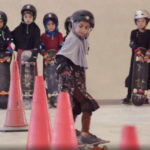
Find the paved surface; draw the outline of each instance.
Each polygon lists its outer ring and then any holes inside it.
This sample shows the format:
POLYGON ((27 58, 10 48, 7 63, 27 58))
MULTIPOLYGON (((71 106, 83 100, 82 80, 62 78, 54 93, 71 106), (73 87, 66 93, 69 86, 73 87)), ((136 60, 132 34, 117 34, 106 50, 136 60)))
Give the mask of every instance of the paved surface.
MULTIPOLYGON (((111 104, 106 102, 105 104, 102 104, 100 109, 93 113, 91 128, 91 132, 101 138, 112 141, 110 142, 112 143, 107 144, 108 148, 108 150, 114 149, 118 149, 120 141, 121 131, 121 130, 124 125, 132 125, 136 126, 139 143, 142 150, 146 149, 144 148, 150 149, 150 105, 146 105, 139 107, 138 107, 131 105, 124 105, 119 102, 121 101, 119 101, 112 105, 112 102, 111 104)), ((13 149, 15 150, 16 148, 21 149, 25 149, 25 147, 27 139, 27 132, 9 133, 4 133, 0 132, 0 150, 5 148, 6 149, 13 149)), ((4 124, 6 112, 6 110, 4 110, 0 109, 0 128, 2 128, 4 124)), ((53 127, 53 123, 55 114, 55 109, 49 109, 51 124, 53 127)), ((76 128, 80 129, 80 116, 79 116, 76 121, 75 126, 76 128)), ((30 110, 26 110, 25 113, 26 113, 26 117, 29 123, 30 114, 30 110)))

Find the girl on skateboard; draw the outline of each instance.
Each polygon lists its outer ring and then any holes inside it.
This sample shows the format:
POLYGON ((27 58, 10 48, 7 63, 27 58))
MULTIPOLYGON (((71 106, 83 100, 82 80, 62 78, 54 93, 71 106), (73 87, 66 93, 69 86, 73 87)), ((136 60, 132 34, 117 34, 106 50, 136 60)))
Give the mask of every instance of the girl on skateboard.
POLYGON ((99 108, 98 104, 88 92, 87 93, 86 86, 86 78, 85 71, 88 67, 86 57, 87 53, 88 55, 89 47, 88 42, 87 40, 89 35, 95 24, 93 15, 90 11, 84 10, 80 10, 73 13, 72 18, 72 28, 65 41, 63 46, 59 52, 58 52, 56 57, 57 65, 57 71, 59 75, 60 90, 69 92, 71 98, 72 104, 72 108, 74 120, 75 120, 78 115, 82 113, 82 117, 81 121, 82 123, 82 127, 81 132, 77 131, 78 137, 80 134, 80 141, 83 143, 89 143, 87 144, 97 143, 101 141, 102 140, 97 137, 89 133, 90 126, 91 120, 92 112, 98 109, 99 108))

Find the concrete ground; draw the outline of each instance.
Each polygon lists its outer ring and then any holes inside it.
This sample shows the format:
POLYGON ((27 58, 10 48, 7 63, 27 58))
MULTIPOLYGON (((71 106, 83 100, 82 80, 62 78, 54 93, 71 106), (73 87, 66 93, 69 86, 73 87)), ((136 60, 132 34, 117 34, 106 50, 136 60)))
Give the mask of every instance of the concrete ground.
MULTIPOLYGON (((106 102, 101 104, 101 108, 95 112, 93 114, 91 128, 91 132, 95 134, 99 137, 111 141, 107 146, 108 146, 108 150, 114 149, 117 150, 119 147, 121 132, 123 126, 126 125, 133 125, 136 127, 139 144, 142 150, 147 149, 145 148, 150 149, 150 105, 144 105, 140 107, 138 107, 131 105, 124 105, 120 103, 122 102, 118 100, 116 103, 107 103, 107 100, 106 102)), ((21 149, 25 149, 27 138, 27 132, 17 132, 13 133, 13 132, 6 133, 0 132, 0 150, 2 149, 3 150, 7 149, 12 150, 21 149)), ((6 112, 6 110, 4 110, 0 109, 0 128, 2 128, 4 124, 6 112)), ((49 109, 51 124, 53 127, 53 123, 55 114, 55 109, 49 109)), ((25 110, 26 117, 29 124, 30 113, 30 110, 25 110)), ((76 128, 80 129, 80 116, 79 116, 75 125, 76 128)))

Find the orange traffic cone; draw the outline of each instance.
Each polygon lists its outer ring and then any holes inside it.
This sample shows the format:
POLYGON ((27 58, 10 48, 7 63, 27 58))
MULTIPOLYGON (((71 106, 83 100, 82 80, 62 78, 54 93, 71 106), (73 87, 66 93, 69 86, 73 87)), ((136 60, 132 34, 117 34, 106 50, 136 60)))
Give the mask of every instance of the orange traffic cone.
POLYGON ((56 113, 54 124, 54 127, 52 139, 52 150, 57 150, 61 149, 70 150, 77 150, 78 148, 77 142, 74 125, 74 121, 73 118, 71 105, 69 95, 67 92, 61 92, 58 97, 58 99, 56 113))
POLYGON ((120 145, 120 150, 138 150, 140 149, 139 146, 137 137, 136 132, 136 130, 134 126, 124 126, 122 130, 121 140, 120 145))
POLYGON ((9 92, 8 103, 7 109, 6 118, 4 126, 6 128, 4 128, 0 131, 7 132, 26 131, 27 131, 27 122, 25 116, 24 108, 23 105, 22 94, 19 75, 18 65, 16 61, 14 61, 12 65, 12 69, 11 76, 9 92))
POLYGON ((35 80, 33 97, 31 111, 29 129, 26 148, 28 150, 49 150, 51 145, 51 132, 50 121, 48 111, 48 107, 46 93, 45 91, 43 77, 41 76, 36 76, 35 80))

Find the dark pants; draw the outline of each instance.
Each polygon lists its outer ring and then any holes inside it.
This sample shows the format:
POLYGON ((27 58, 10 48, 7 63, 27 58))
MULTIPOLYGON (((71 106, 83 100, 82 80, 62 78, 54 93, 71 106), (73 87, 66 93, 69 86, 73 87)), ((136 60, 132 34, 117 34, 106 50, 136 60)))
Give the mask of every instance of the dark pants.
POLYGON ((88 132, 89 128, 90 120, 90 116, 91 116, 93 111, 97 110, 99 108, 98 104, 93 98, 87 91, 86 89, 86 85, 85 72, 83 68, 79 67, 75 67, 72 72, 71 75, 72 76, 60 75, 59 82, 59 88, 62 90, 67 90, 69 93, 72 101, 73 115, 75 120, 78 114, 83 113, 82 118, 82 131, 88 132))

